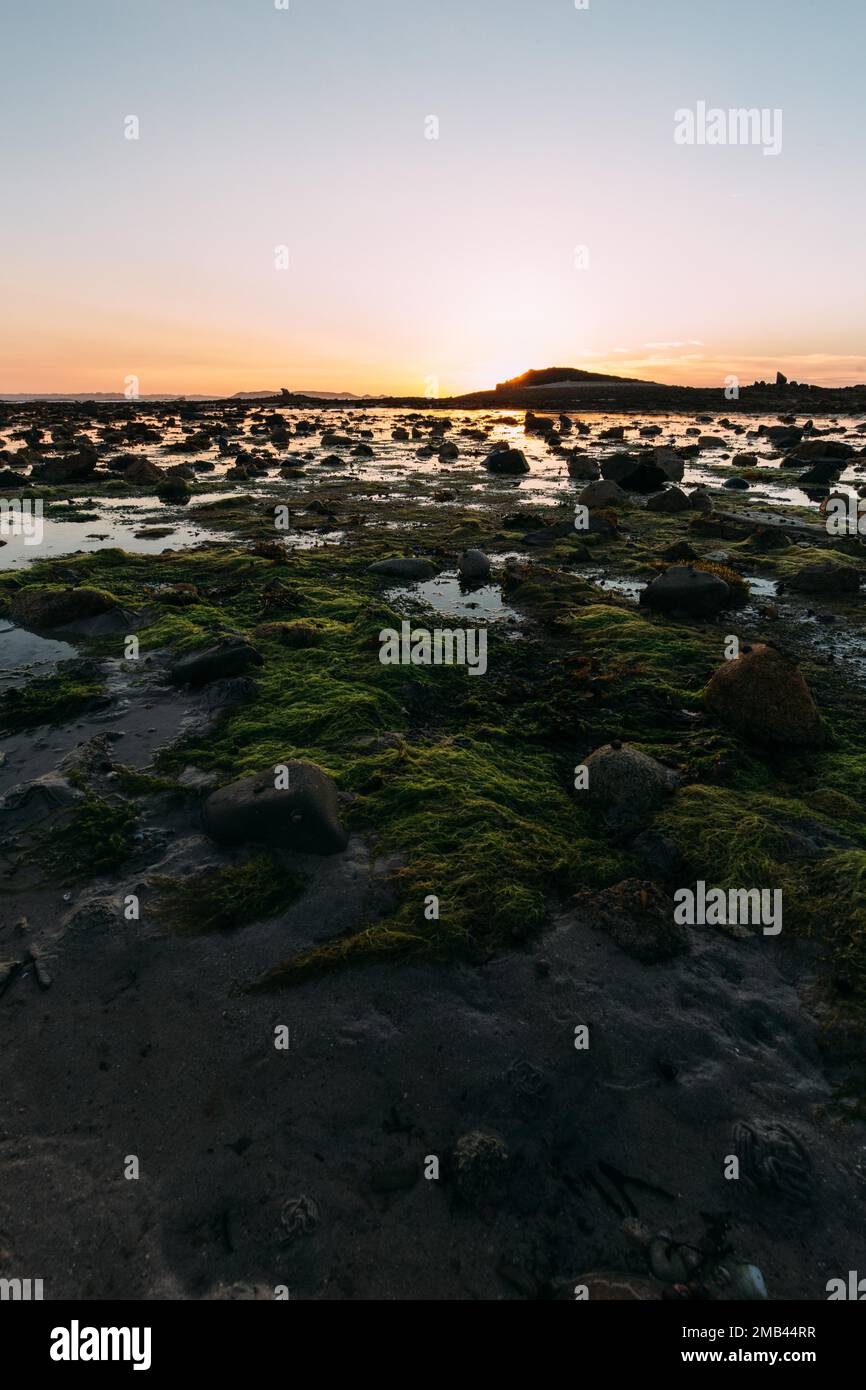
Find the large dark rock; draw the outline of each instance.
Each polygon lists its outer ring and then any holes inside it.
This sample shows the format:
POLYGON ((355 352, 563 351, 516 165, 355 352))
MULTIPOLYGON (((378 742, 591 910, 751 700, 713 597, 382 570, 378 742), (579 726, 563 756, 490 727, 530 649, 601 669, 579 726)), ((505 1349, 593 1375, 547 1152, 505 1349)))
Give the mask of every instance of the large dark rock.
POLYGON ((518 449, 503 447, 505 448, 496 448, 485 458, 485 466, 490 472, 509 475, 521 475, 530 471, 529 465, 523 452, 518 449))
POLYGON ((823 458, 818 460, 807 470, 798 477, 799 485, 812 484, 819 484, 826 485, 838 478, 844 466, 844 461, 840 460, 823 458))
POLYGON ((684 474, 685 461, 682 455, 670 446, 660 445, 652 449, 649 461, 661 469, 669 480, 673 482, 680 482, 684 474))
POLYGON ((13 622, 22 627, 35 631, 62 627, 96 618, 117 610, 117 600, 111 595, 100 590, 84 587, 58 590, 40 589, 26 589, 15 594, 12 598, 10 615, 13 622))
POLYGON ((615 482, 624 489, 644 493, 657 492, 670 480, 669 474, 655 462, 641 456, 618 453, 601 462, 600 471, 603 479, 615 482))
POLYGON ((451 1159, 451 1171, 453 1183, 460 1201, 468 1207, 482 1209, 501 1205, 507 1194, 510 1164, 508 1148, 501 1136, 483 1131, 473 1131, 461 1136, 456 1143, 451 1159))
POLYGON ((483 582, 490 578, 491 564, 489 557, 478 548, 470 548, 461 553, 458 563, 458 569, 460 577, 464 582, 471 583, 483 582))
POLYGON ((96 469, 97 455, 95 448, 81 448, 78 453, 45 462, 39 472, 40 480, 50 483, 61 484, 89 479, 96 469))
POLYGON ((853 446, 842 441, 833 441, 822 437, 803 441, 793 450, 790 457, 795 461, 804 462, 811 462, 822 459, 844 461, 854 456, 857 451, 853 446))
POLYGON ((569 477, 579 480, 595 480, 600 476, 597 462, 585 454, 575 450, 567 461, 567 468, 569 477))
POLYGON ((577 796, 585 796, 589 805, 603 814, 609 820, 623 827, 631 826, 643 828, 679 783, 679 775, 651 757, 632 747, 615 742, 596 749, 584 761, 588 776, 588 787, 577 796))
POLYGON ((438 567, 428 560, 414 557, 396 557, 373 563, 369 568, 368 573, 412 580, 423 581, 433 578, 438 572, 438 567))
POLYGON ((708 616, 716 613, 728 605, 731 596, 730 587, 719 575, 687 566, 673 566, 652 582, 640 593, 640 604, 668 613, 677 610, 696 616, 708 616))
POLYGON ((610 480, 599 479, 590 483, 582 489, 578 497, 578 503, 591 508, 596 507, 602 508, 623 505, 628 500, 625 492, 617 483, 610 480))
POLYGON ((164 481, 166 475, 160 467, 145 457, 139 457, 130 462, 123 472, 122 477, 125 482, 137 485, 147 485, 164 481))
POLYGON ((178 660, 171 669, 171 679, 175 684, 198 687, 216 680, 229 679, 243 674, 252 666, 263 666, 263 658, 250 641, 243 636, 232 636, 205 650, 194 652, 178 660))
POLYGON ((345 850, 349 838, 340 823, 336 783, 315 764, 299 761, 288 761, 281 765, 287 770, 287 787, 277 787, 277 768, 243 778, 211 794, 202 807, 202 824, 207 834, 218 843, 229 845, 260 843, 306 853, 328 854, 345 850))
POLYGON ((795 662, 777 649, 763 644, 744 648, 738 659, 727 662, 715 672, 704 692, 704 701, 710 711, 739 732, 758 740, 786 745, 810 747, 824 743, 824 732, 819 713, 810 691, 795 662))
POLYGON ((691 503, 688 496, 677 486, 672 486, 660 492, 652 494, 647 499, 647 510, 666 513, 674 513, 691 510, 691 503))
POLYGON ((777 425, 768 427, 764 431, 769 439, 779 448, 787 448, 799 444, 803 437, 803 428, 791 425, 777 425))
POLYGON ((852 566, 827 560, 805 567, 786 581, 787 587, 797 592, 834 594, 857 593, 860 585, 860 572, 852 566))

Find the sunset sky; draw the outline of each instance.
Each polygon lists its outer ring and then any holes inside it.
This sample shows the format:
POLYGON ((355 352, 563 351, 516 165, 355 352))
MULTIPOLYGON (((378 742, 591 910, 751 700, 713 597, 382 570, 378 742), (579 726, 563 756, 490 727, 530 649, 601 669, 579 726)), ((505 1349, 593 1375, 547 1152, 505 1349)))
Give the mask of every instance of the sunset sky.
POLYGON ((747 381, 783 370, 792 378, 828 384, 866 381, 866 277, 863 273, 866 7, 862 0, 595 0, 583 11, 568 0, 291 0, 286 11, 264 0, 43 0, 2 6, 2 211, 0 392, 122 391, 125 377, 137 375, 141 392, 221 392, 274 388, 422 394, 434 377, 442 394, 479 389, 534 366, 575 365, 670 382, 719 385, 730 372, 747 381), (753 146, 684 146, 674 143, 674 111, 710 106, 781 108, 784 145, 776 158, 753 146), (275 246, 288 246, 289 270, 275 268, 275 246), (138 141, 123 136, 130 114, 141 122, 138 141), (588 269, 574 265, 577 246, 588 247, 588 269), (439 119, 439 139, 427 139, 430 115, 439 119))

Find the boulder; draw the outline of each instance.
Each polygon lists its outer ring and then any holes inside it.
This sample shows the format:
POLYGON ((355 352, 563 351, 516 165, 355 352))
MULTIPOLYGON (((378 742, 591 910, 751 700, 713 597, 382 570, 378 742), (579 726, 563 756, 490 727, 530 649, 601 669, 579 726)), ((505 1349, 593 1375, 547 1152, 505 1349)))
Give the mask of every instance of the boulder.
POLYGON ((243 674, 252 666, 263 666, 263 658, 250 641, 242 636, 230 636, 216 645, 180 658, 171 669, 170 675, 173 684, 199 687, 217 680, 230 679, 243 674))
MULTIPOLYGON (((583 534, 576 531, 573 521, 564 521, 527 532, 523 538, 523 544, 530 546, 541 547, 553 544, 559 540, 583 534)), ((584 547, 579 547, 571 553, 577 558, 581 556, 587 559, 591 558, 588 550, 584 547)), ((593 517, 590 515, 589 524, 587 530, 591 532, 597 531, 597 527, 593 525, 593 517)))
POLYGON ((654 512, 675 513, 690 509, 690 501, 687 495, 677 486, 674 485, 658 493, 650 495, 647 500, 647 509, 654 512))
POLYGON ((95 470, 97 461, 96 449, 82 449, 79 453, 48 461, 39 471, 40 480, 54 484, 62 484, 89 479, 95 470))
POLYGON ((147 458, 142 457, 134 459, 123 471, 122 477, 125 482, 137 485, 147 485, 163 481, 165 476, 162 469, 147 458))
POLYGON ((827 560, 804 567, 786 581, 787 587, 798 592, 831 594, 858 593, 860 585, 860 572, 852 566, 827 560))
POLYGON ((431 579, 439 572, 439 568, 430 561, 425 559, 412 557, 396 557, 373 563, 368 569, 369 573, 404 579, 423 581, 431 579))
POLYGON ((712 513, 713 505, 710 495, 704 490, 699 488, 692 491, 688 496, 689 506, 691 510, 697 511, 703 513, 712 513))
POLYGON ((489 471, 497 474, 516 475, 524 474, 530 471, 529 465, 523 452, 514 448, 502 447, 494 449, 486 458, 484 465, 489 471))
POLYGON ((798 476, 798 482, 801 486, 808 484, 817 484, 826 485, 837 479, 844 466, 844 461, 824 458, 818 460, 807 470, 798 476))
POLYGON ((809 689, 794 660, 768 644, 743 647, 740 657, 726 663, 715 672, 704 692, 705 705, 714 715, 741 733, 757 740, 790 746, 811 747, 823 743, 824 732, 819 713, 809 689))
POLYGON ((802 441, 793 450, 790 457, 792 461, 805 462, 813 462, 817 460, 834 460, 842 462, 854 456, 857 452, 854 446, 842 441, 833 441, 822 437, 802 441))
POLYGON ((577 795, 586 797, 588 804, 602 812, 609 820, 619 825, 641 827, 652 817, 679 782, 678 775, 651 757, 634 748, 616 741, 596 749, 584 761, 588 776, 587 790, 577 795))
POLYGON ((600 467, 602 478, 616 483, 624 489, 640 492, 654 492, 662 488, 670 479, 667 472, 648 457, 618 453, 602 461, 600 467))
POLYGON ((31 781, 14 786, 0 797, 0 832, 4 837, 9 836, 37 823, 41 825, 63 812, 68 810, 84 799, 84 793, 58 771, 51 771, 31 781))
POLYGON ((16 593, 12 596, 10 615, 15 624, 33 631, 64 627, 74 623, 85 622, 116 610, 118 606, 115 597, 101 590, 84 587, 56 590, 29 588, 16 593))
POLYGON ((709 616, 718 612, 728 605, 731 595, 730 587, 721 577, 710 572, 686 566, 672 566, 663 574, 647 585, 640 595, 641 604, 663 612, 678 610, 694 616, 709 616))
POLYGON ((327 854, 344 851, 349 839, 339 820, 337 787, 329 776, 314 763, 292 760, 257 774, 245 777, 211 794, 202 806, 202 822, 205 832, 218 843, 228 845, 260 843, 305 853, 327 854), (284 777, 287 786, 277 785, 284 777))
POLYGON ((580 480, 593 480, 599 478, 599 469, 597 463, 587 455, 576 451, 568 459, 567 465, 569 477, 580 480))
POLYGON ((589 507, 606 507, 624 505, 628 500, 627 495, 617 483, 605 480, 598 480, 588 484, 580 493, 578 497, 579 504, 589 507))
POLYGON ((803 438, 803 428, 791 425, 775 425, 767 428, 765 432, 768 438, 779 448, 788 448, 798 444, 803 438))
POLYGON ((459 558, 458 568, 461 579, 468 582, 476 582, 483 581, 489 578, 491 569, 491 562, 485 553, 479 549, 473 548, 464 551, 459 558))
POLYGON ((650 461, 662 470, 669 481, 680 482, 683 478, 685 462, 683 456, 671 447, 662 445, 654 447, 651 452, 650 461))

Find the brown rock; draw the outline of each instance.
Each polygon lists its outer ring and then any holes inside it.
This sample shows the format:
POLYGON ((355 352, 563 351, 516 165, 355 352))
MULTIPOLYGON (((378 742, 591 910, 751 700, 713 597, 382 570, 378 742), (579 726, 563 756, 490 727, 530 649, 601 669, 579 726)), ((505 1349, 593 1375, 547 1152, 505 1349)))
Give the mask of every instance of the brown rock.
POLYGON ((58 590, 34 588, 24 589, 13 596, 11 607, 11 620, 22 627, 35 631, 63 626, 70 623, 93 618, 109 612, 118 607, 115 597, 100 590, 81 587, 58 590))
POLYGON ((122 473, 123 481, 134 484, 149 484, 162 481, 165 477, 163 470, 146 458, 136 458, 122 473))
POLYGON ((806 683, 793 660, 772 646, 756 644, 745 648, 737 659, 727 662, 715 672, 704 692, 704 701, 711 712, 741 733, 758 740, 794 746, 813 746, 824 742, 824 732, 819 712, 806 683))

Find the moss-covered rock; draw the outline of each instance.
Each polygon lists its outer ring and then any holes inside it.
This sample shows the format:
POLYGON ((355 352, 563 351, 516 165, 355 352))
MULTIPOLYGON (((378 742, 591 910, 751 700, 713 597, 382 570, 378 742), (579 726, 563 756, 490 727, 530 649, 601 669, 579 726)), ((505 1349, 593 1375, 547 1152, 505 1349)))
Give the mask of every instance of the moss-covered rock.
POLYGON ((34 630, 58 628, 94 618, 110 612, 117 608, 117 600, 112 594, 102 589, 83 587, 61 588, 28 587, 14 594, 11 601, 11 618, 19 626, 34 630))
POLYGON ((825 735, 819 712, 809 689, 795 661, 772 646, 757 644, 743 649, 740 656, 719 668, 707 686, 704 697, 707 708, 719 718, 750 738, 765 740, 771 743, 804 747, 816 747, 823 743, 825 735))

